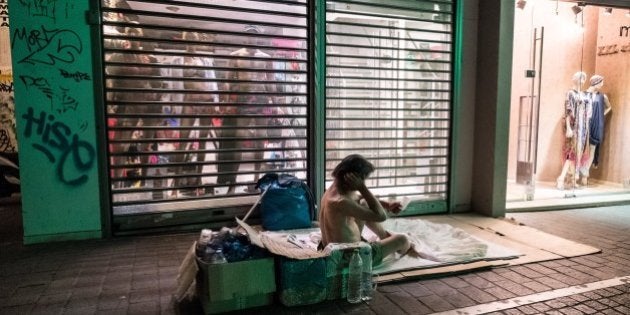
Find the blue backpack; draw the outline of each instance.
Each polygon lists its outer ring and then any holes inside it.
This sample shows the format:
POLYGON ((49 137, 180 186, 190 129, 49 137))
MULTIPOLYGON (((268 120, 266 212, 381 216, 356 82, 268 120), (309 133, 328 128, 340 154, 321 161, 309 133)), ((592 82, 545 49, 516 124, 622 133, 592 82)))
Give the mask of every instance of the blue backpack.
POLYGON ((310 228, 315 214, 315 204, 313 195, 307 184, 293 175, 287 174, 267 173, 257 181, 256 188, 262 190, 261 198, 259 202, 259 206, 263 229, 272 231, 295 229, 310 228))

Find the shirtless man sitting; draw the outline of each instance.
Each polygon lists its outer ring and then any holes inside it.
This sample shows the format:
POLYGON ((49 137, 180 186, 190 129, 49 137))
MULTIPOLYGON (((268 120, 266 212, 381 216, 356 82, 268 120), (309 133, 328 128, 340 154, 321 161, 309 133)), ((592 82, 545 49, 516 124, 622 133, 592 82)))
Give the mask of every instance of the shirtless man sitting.
POLYGON ((361 155, 355 154, 348 156, 341 161, 332 172, 334 180, 332 184, 323 195, 321 201, 321 209, 319 213, 319 220, 322 236, 322 245, 325 246, 330 243, 348 243, 361 241, 361 232, 365 225, 378 236, 379 240, 371 243, 373 267, 380 264, 385 257, 397 251, 400 255, 408 254, 413 257, 418 257, 418 254, 405 235, 401 234, 392 234, 385 230, 380 223, 387 219, 386 211, 397 214, 401 209, 401 204, 397 202, 388 202, 378 200, 365 185, 365 180, 374 170, 374 166, 361 155))

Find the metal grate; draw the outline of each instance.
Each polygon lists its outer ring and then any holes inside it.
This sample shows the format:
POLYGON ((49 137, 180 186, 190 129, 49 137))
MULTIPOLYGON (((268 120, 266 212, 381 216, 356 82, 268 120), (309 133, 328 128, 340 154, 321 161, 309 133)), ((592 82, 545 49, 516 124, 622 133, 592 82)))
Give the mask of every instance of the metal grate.
POLYGON ((308 141, 307 137, 308 81, 308 18, 307 1, 247 1, 243 0, 129 1, 103 0, 101 4, 104 57, 105 95, 111 192, 114 215, 215 208, 252 203, 256 193, 252 188, 260 175, 271 170, 279 169, 306 179, 308 141))
POLYGON ((451 116, 453 18, 454 10, 453 1, 421 1, 399 0, 389 1, 327 1, 326 26, 327 33, 326 66, 326 162, 327 184, 331 183, 330 172, 342 158, 351 153, 362 154, 376 165, 376 171, 368 181, 368 185, 380 196, 405 197, 422 201, 445 201, 447 197, 451 116))

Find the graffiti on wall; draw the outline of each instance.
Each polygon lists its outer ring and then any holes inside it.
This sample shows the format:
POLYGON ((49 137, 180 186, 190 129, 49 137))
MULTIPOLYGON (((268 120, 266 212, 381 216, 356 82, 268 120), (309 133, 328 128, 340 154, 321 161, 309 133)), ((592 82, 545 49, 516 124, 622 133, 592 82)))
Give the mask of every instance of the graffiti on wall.
POLYGON ((13 89, 14 87, 11 74, 0 71, 0 148, 0 152, 17 152, 16 129, 15 109, 13 89))
POLYGON ((88 179, 87 175, 81 174, 70 178, 69 173, 77 172, 81 173, 89 171, 94 166, 96 152, 93 146, 89 143, 80 139, 77 133, 73 134, 71 128, 64 123, 56 120, 56 116, 52 114, 42 111, 36 116, 33 107, 29 107, 26 114, 21 115, 25 122, 24 135, 26 139, 35 138, 32 147, 43 153, 51 163, 55 165, 57 176, 64 183, 70 185, 77 185, 84 184, 88 179), (70 167, 76 168, 71 171, 70 167))
POLYGON ((70 18, 74 5, 73 1, 44 0, 19 0, 19 2, 22 7, 30 16, 38 18, 43 18, 48 19, 54 23, 59 18, 70 18))
POLYGON ((21 63, 55 65, 59 62, 64 63, 73 63, 82 52, 82 43, 80 38, 75 31, 64 29, 56 29, 48 30, 43 26, 39 29, 35 29, 29 30, 24 27, 13 31, 13 36, 12 47, 15 47, 15 41, 21 41, 30 53, 19 61, 21 63))
MULTIPOLYGON (((87 131, 89 123, 80 105, 85 96, 85 82, 91 80, 88 72, 81 68, 87 56, 84 54, 82 38, 74 29, 73 24, 76 18, 70 18, 84 12, 73 12, 74 0, 17 0, 21 11, 28 15, 30 21, 40 22, 19 26, 12 29, 11 47, 14 58, 23 70, 15 77, 15 84, 23 88, 29 96, 24 102, 25 111, 21 111, 20 121, 22 141, 26 141, 34 150, 42 154, 53 167, 54 172, 59 181, 70 186, 84 185, 89 179, 88 174, 96 165, 96 148, 82 134, 87 131)), ((86 106, 85 111, 92 107, 86 106)))
POLYGON ((8 0, 0 0, 0 28, 9 28, 9 21, 8 4, 8 0))

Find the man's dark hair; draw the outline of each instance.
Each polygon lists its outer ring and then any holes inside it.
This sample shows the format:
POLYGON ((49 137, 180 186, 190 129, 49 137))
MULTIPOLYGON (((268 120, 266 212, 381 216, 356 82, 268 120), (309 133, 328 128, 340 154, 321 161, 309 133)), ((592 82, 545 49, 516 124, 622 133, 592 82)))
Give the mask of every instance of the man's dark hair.
POLYGON ((366 179, 375 169, 374 165, 361 155, 357 154, 352 154, 345 157, 335 168, 332 173, 333 177, 338 180, 344 181, 344 176, 348 173, 356 173, 364 179, 366 179))

